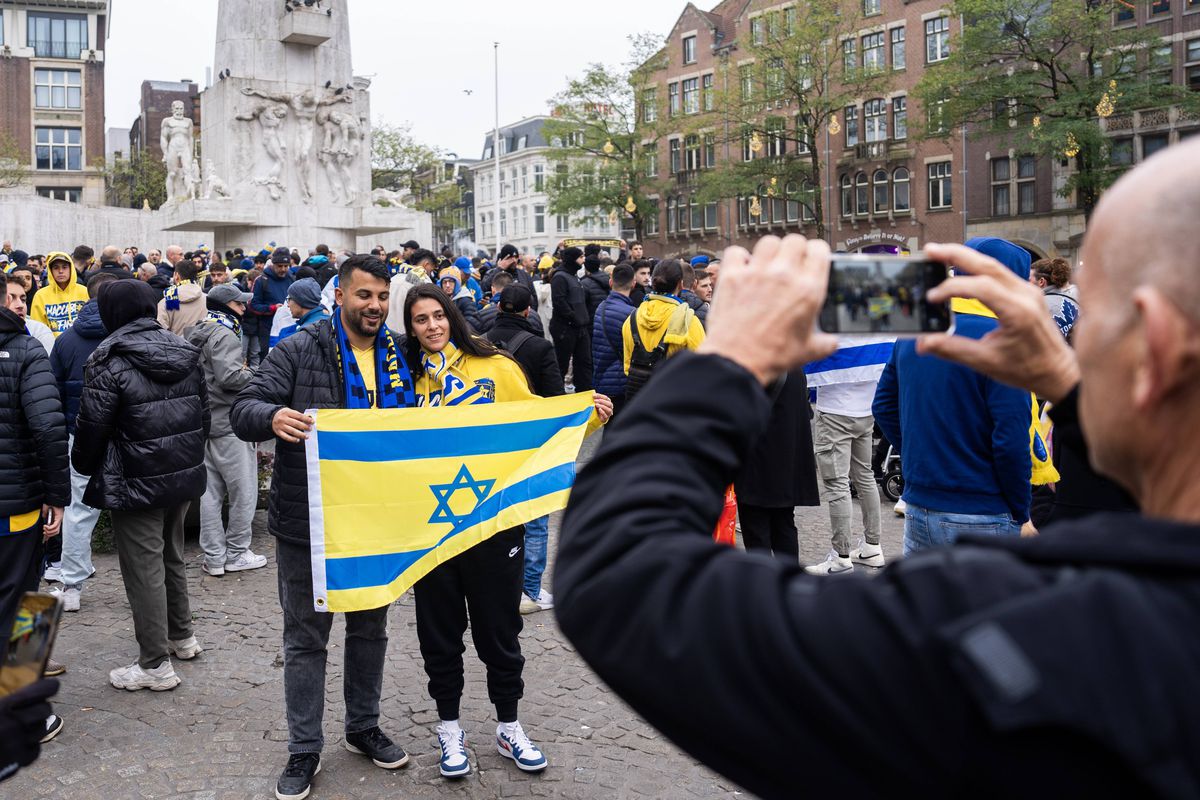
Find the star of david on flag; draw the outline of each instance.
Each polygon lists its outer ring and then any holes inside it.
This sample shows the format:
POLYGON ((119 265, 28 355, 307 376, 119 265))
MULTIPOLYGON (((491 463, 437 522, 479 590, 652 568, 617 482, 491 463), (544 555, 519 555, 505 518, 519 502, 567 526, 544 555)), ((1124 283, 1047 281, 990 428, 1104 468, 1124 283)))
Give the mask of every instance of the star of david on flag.
POLYGON ((429 520, 430 523, 449 523, 457 528, 470 514, 456 515, 450 507, 455 495, 460 489, 473 493, 476 502, 472 509, 476 509, 488 495, 495 484, 495 480, 476 481, 471 475, 468 468, 464 463, 453 482, 429 487, 438 500, 437 508, 429 520))

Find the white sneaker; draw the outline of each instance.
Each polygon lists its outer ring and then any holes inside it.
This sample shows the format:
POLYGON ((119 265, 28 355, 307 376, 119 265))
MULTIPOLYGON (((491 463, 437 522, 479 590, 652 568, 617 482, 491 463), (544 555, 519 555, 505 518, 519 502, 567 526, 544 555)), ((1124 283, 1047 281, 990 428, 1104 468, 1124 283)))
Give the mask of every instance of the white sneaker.
POLYGON ((43 575, 43 579, 48 582, 56 582, 61 583, 62 581, 61 562, 56 564, 50 564, 46 569, 43 575))
POLYGON ((204 651, 194 635, 183 640, 168 640, 168 652, 182 660, 191 660, 204 651))
POLYGON ((534 601, 541 610, 550 610, 554 608, 554 603, 552 594, 543 589, 541 589, 537 598, 534 598, 534 601))
POLYGON ((854 570, 853 563, 849 557, 841 557, 835 551, 831 551, 825 561, 805 567, 805 571, 809 574, 814 575, 825 575, 852 574, 854 570))
POLYGON ((901 499, 894 505, 894 513, 899 517, 904 517, 906 514, 906 505, 905 500, 901 499))
POLYGON ((64 612, 78 612, 80 609, 80 604, 81 590, 77 587, 64 587, 51 590, 50 594, 60 598, 62 600, 64 612))
POLYGON ((442 721, 437 728, 437 734, 441 753, 439 765, 439 770, 441 775, 448 778, 458 778, 467 775, 470 771, 470 765, 465 744, 465 733, 457 723, 449 723, 442 721))
POLYGON ((226 569, 222 566, 216 567, 212 567, 205 561, 201 561, 201 567, 202 571, 211 576, 216 577, 220 577, 224 575, 226 569))
POLYGON ((497 749, 501 755, 514 761, 517 767, 524 772, 542 772, 548 765, 548 761, 540 749, 529 739, 519 722, 502 723, 498 726, 496 735, 497 749))
POLYGON ((170 659, 166 659, 159 667, 149 670, 145 670, 136 662, 128 666, 115 669, 109 672, 110 683, 116 688, 134 691, 147 688, 153 691, 164 691, 172 689, 180 684, 181 680, 174 671, 170 659))
POLYGON ((522 591, 519 609, 519 614, 526 615, 536 613, 542 610, 536 601, 522 591))
POLYGON ((227 572, 234 572, 258 569, 266 566, 267 560, 265 556, 256 554, 249 550, 246 550, 234 560, 226 562, 224 569, 227 572))
POLYGON ((857 547, 850 551, 850 558, 852 562, 859 563, 870 567, 879 568, 885 566, 885 559, 880 544, 871 544, 864 541, 857 547))

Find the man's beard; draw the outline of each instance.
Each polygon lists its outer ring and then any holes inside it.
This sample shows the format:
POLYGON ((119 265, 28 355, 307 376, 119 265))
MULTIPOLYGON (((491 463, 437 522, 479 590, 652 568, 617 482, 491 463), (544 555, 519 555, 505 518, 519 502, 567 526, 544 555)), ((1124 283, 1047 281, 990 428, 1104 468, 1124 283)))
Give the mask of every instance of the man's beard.
POLYGON ((372 338, 377 336, 379 331, 383 326, 386 320, 386 313, 382 313, 378 319, 378 326, 373 330, 368 330, 366 326, 366 319, 364 314, 360 312, 356 313, 350 313, 348 312, 345 317, 346 324, 350 328, 358 335, 365 338, 372 338))

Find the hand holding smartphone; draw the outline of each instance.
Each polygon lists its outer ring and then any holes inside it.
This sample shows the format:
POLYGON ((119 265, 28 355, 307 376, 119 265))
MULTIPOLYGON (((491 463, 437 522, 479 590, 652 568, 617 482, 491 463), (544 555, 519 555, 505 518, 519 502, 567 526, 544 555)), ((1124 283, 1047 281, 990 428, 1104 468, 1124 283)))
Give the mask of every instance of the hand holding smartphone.
POLYGON ((928 301, 928 292, 948 278, 948 267, 944 263, 930 260, 919 254, 912 257, 862 254, 839 254, 832 257, 827 295, 818 323, 824 332, 843 336, 866 335, 893 335, 897 337, 912 337, 927 333, 944 333, 952 330, 953 318, 948 303, 932 303, 928 301))
POLYGON ((4 642, 3 658, 0 662, 0 696, 6 696, 34 683, 42 678, 57 633, 62 607, 61 601, 53 595, 42 593, 27 593, 22 596, 12 628, 4 642))

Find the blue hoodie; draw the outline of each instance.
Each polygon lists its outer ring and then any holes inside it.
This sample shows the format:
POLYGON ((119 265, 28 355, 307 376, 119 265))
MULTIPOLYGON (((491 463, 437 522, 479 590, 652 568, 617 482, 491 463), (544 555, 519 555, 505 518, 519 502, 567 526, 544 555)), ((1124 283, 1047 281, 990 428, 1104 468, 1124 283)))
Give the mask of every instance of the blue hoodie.
POLYGON ((272 266, 268 265, 259 280, 255 282, 253 296, 250 305, 252 310, 262 316, 269 316, 275 312, 273 308, 285 303, 287 298, 287 291, 296 280, 290 273, 281 278, 276 275, 272 266))
POLYGON ((65 415, 68 434, 73 436, 84 377, 84 368, 88 359, 108 333, 100 317, 97 302, 92 298, 80 309, 76 322, 57 339, 50 355, 50 365, 59 389, 65 415))
MULTIPOLYGON (((1031 399, 1029 393, 1005 385, 959 365, 930 356, 917 356, 914 340, 899 340, 881 377, 873 405, 874 417, 888 440, 902 452, 906 503, 932 511, 979 515, 1010 514, 1016 523, 1029 520, 1031 460, 1029 437, 1031 399)), ((1027 281, 1031 259, 1027 251, 1000 238, 973 238, 966 245, 999 261, 1027 281)), ((999 325, 993 317, 961 312, 956 315, 955 335, 980 339, 999 325)))

